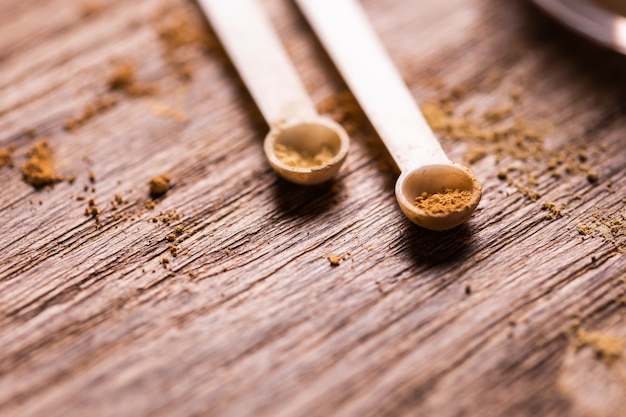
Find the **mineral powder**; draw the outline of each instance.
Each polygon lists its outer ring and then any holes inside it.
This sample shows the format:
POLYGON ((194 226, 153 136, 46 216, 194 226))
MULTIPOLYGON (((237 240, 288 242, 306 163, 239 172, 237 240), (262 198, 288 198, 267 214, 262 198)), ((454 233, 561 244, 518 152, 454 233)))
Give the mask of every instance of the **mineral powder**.
POLYGON ((426 192, 415 198, 414 206, 430 215, 443 214, 447 214, 464 209, 469 203, 472 197, 472 193, 466 190, 452 189, 443 189, 441 192, 430 194, 426 192))
POLYGON ((170 178, 169 174, 165 173, 158 176, 152 177, 149 183, 150 191, 150 196, 157 197, 163 195, 169 190, 170 184, 170 178))
POLYGON ((29 158, 21 168, 24 180, 28 183, 38 188, 53 184, 64 180, 64 177, 56 173, 54 166, 52 149, 49 146, 47 140, 40 140, 34 144, 27 154, 29 158))
POLYGON ((276 144, 275 149, 275 154, 278 159, 287 165, 298 168, 310 168, 327 164, 335 156, 332 150, 329 146, 324 146, 315 154, 304 152, 282 144, 276 144))
POLYGON ((11 167, 13 165, 12 158, 12 154, 13 152, 9 149, 4 148, 0 148, 0 168, 4 167, 5 166, 11 167))

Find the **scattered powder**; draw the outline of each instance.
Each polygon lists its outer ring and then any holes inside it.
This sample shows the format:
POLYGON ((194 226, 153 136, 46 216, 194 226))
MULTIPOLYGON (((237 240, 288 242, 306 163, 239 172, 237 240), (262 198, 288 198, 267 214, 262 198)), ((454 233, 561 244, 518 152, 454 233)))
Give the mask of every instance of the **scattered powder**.
POLYGON ((13 167, 13 163, 12 158, 13 150, 9 148, 9 149, 0 147, 0 168, 7 166, 8 167, 13 167))
POLYGON ((563 216, 563 212, 562 211, 564 207, 565 206, 560 206, 553 202, 549 201, 544 201, 542 204, 542 210, 547 211, 546 218, 551 220, 559 218, 563 216))
POLYGON ((180 220, 181 218, 181 214, 180 214, 175 210, 170 210, 165 213, 162 212, 157 216, 151 218, 150 221, 154 223, 162 222, 163 223, 169 225, 174 221, 180 220))
POLYGON ((117 98, 109 94, 97 98, 92 102, 86 105, 82 112, 80 114, 65 121, 64 125, 64 129, 68 131, 74 131, 96 116, 108 110, 117 105, 118 101, 117 98))
POLYGON ((157 90, 156 86, 153 84, 139 83, 136 81, 135 66, 129 62, 119 63, 112 75, 108 78, 107 83, 109 90, 114 91, 121 91, 130 96, 137 96, 154 95, 157 90))
POLYGON ((612 363, 616 360, 620 358, 626 345, 626 340, 599 332, 588 332, 580 328, 577 333, 578 342, 580 346, 587 346, 591 347, 598 358, 603 360, 608 363, 612 363))
POLYGON ((169 190, 170 186, 170 177, 168 173, 164 173, 164 174, 157 176, 152 177, 149 183, 149 192, 152 197, 158 197, 163 195, 169 190))
POLYGON ((170 10, 165 10, 159 15, 157 24, 159 36, 168 50, 173 51, 185 46, 196 44, 200 44, 209 47, 213 47, 214 43, 200 27, 191 20, 189 14, 180 11, 174 12, 170 10))
POLYGON ((287 165, 298 168, 311 168, 324 165, 330 161, 335 156, 331 148, 327 146, 323 146, 317 153, 313 154, 303 152, 291 147, 281 144, 276 144, 275 149, 275 154, 279 160, 287 165))
POLYGON ((466 190, 452 189, 445 189, 437 193, 429 194, 425 192, 421 195, 415 198, 414 206, 430 215, 443 214, 447 214, 461 210, 467 207, 472 197, 472 193, 466 190))
MULTIPOLYGON (((539 180, 538 177, 547 173, 551 178, 557 179, 563 176, 582 175, 591 183, 597 182, 600 175, 588 165, 589 154, 586 150, 588 144, 580 137, 572 143, 555 149, 546 149, 544 137, 549 133, 550 127, 532 124, 514 113, 521 100, 522 85, 515 85, 512 89, 511 102, 495 106, 481 113, 468 106, 464 100, 467 95, 468 88, 461 86, 450 88, 438 97, 422 105, 421 109, 430 126, 444 138, 463 141, 468 147, 464 158, 469 164, 473 164, 488 156, 492 156, 498 165, 507 164, 498 170, 497 177, 516 189, 534 203, 542 197, 537 188, 545 179, 539 180)), ((494 83, 502 82, 500 75, 494 78, 494 83)))
POLYGON ((98 223, 100 220, 100 216, 101 212, 93 198, 92 198, 88 200, 88 206, 85 210, 85 216, 94 218, 98 223))
POLYGON ((159 37, 162 42, 167 61, 177 75, 179 79, 186 82, 192 79, 193 75, 193 71, 188 62, 188 47, 198 46, 207 51, 211 51, 217 48, 218 43, 213 38, 209 37, 200 22, 192 19, 191 14, 180 10, 173 11, 170 7, 159 12, 155 20, 159 37))
POLYGON ((622 253, 626 252, 626 215, 621 213, 617 213, 610 215, 601 214, 597 208, 590 217, 585 221, 578 224, 576 228, 578 233, 584 237, 599 237, 612 245, 615 251, 614 254, 622 253))
POLYGON ((353 134, 357 132, 362 124, 362 122, 364 117, 361 110, 353 96, 349 91, 343 91, 326 98, 317 104, 317 109, 319 113, 329 116, 338 123, 342 125, 348 134, 353 134))
POLYGON ((80 13, 83 18, 87 18, 92 17, 99 15, 103 11, 104 7, 102 3, 98 1, 88 0, 80 2, 80 13))
POLYGON ((64 177, 56 173, 54 166, 52 149, 49 146, 48 141, 44 139, 35 143, 31 149, 27 153, 28 159, 21 168, 22 175, 25 181, 37 188, 52 185, 57 182, 63 181, 64 177))
POLYGON ((342 260, 343 259, 339 256, 333 255, 328 255, 327 258, 331 266, 339 266, 342 260))
POLYGON ((149 110, 153 113, 158 116, 165 117, 171 117, 175 119, 180 122, 184 122, 188 119, 187 115, 183 109, 181 108, 172 107, 162 103, 153 102, 149 104, 149 110))
POLYGON ((348 252, 344 255, 326 255, 322 256, 322 258, 327 259, 330 265, 334 267, 340 265, 342 261, 344 261, 348 259, 352 256, 351 252, 348 252))

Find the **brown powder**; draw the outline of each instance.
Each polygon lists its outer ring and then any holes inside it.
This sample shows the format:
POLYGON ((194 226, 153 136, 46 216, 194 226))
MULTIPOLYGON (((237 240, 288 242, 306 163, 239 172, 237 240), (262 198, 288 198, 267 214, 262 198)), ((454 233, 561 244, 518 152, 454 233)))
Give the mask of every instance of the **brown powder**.
POLYGON ((85 216, 94 218, 98 223, 99 221, 101 212, 94 199, 92 198, 88 200, 88 206, 85 210, 85 216))
POLYGON ((416 197, 414 203, 415 207, 425 212, 430 215, 441 214, 447 214, 461 210, 467 207, 472 197, 472 193, 466 190, 452 189, 445 189, 437 193, 430 194, 423 192, 421 196, 416 197))
POLYGON ((83 125, 97 115, 117 105, 117 98, 108 94, 97 98, 92 103, 87 104, 80 114, 65 121, 64 125, 64 129, 68 131, 74 131, 83 125))
POLYGON ((64 177, 56 173, 53 160, 53 154, 52 150, 49 146, 48 141, 44 139, 35 143, 31 149, 27 153, 28 159, 21 168, 24 181, 38 188, 50 185, 64 180, 64 177))
POLYGON ((323 146, 317 153, 313 154, 304 152, 282 144, 277 144, 275 147, 275 155, 280 161, 290 166, 300 168, 310 168, 324 165, 330 161, 335 156, 331 148, 327 146, 323 146))
POLYGON ((12 158, 13 150, 9 148, 9 149, 0 147, 0 168, 7 166, 8 167, 13 167, 13 163, 12 158))
POLYGON ((582 138, 578 138, 570 144, 553 149, 548 149, 545 144, 545 138, 550 131, 551 127, 529 122, 518 114, 522 99, 521 95, 531 84, 531 80, 522 77, 508 81, 512 82, 510 97, 504 102, 481 112, 472 107, 473 98, 463 93, 496 88, 503 80, 502 74, 495 74, 492 81, 482 83, 474 86, 446 87, 435 97, 421 106, 422 112, 432 128, 444 139, 461 141, 468 147, 464 159, 470 164, 474 164, 489 156, 493 158, 497 164, 507 164, 503 167, 498 167, 497 176, 533 202, 537 201, 541 196, 537 189, 540 182, 537 178, 547 174, 548 178, 540 181, 575 175, 585 176, 589 183, 598 182, 598 173, 589 167, 588 161, 591 156, 587 150, 589 145, 582 138))
POLYGON ((156 86, 152 84, 140 83, 136 81, 135 74, 135 66, 129 62, 119 63, 112 75, 108 78, 107 83, 109 90, 114 91, 121 91, 131 96, 135 96, 154 95, 157 90, 156 86))
POLYGON ((192 14, 178 10, 174 11, 171 8, 167 8, 158 13, 156 20, 156 24, 159 37, 162 42, 167 61, 181 81, 187 82, 193 78, 193 70, 188 62, 188 47, 198 46, 207 51, 211 51, 217 48, 218 43, 212 38, 208 34, 200 22, 192 18, 192 14))
POLYGON ((576 228, 579 234, 586 238, 600 237, 603 241, 612 245, 614 249, 614 254, 622 253, 626 252, 626 215, 621 213, 617 213, 609 215, 603 214, 597 209, 583 222, 578 224, 576 228))
POLYGON ((157 176, 152 177, 149 183, 149 190, 151 197, 158 197, 163 195, 169 190, 170 186, 170 177, 168 173, 164 173, 164 174, 157 176))
POLYGON ((183 12, 176 12, 166 11, 159 17, 158 28, 158 32, 161 39, 164 43, 167 49, 172 51, 187 45, 198 44, 203 44, 207 46, 212 46, 214 42, 210 42, 207 34, 191 21, 190 16, 183 12))
POLYGON ((317 104, 317 109, 320 114, 326 115, 342 125, 349 135, 356 133, 362 124, 364 117, 361 110, 352 94, 348 91, 343 91, 326 98, 317 104))
POLYGON ((564 207, 565 206, 560 206, 553 202, 549 201, 543 201, 541 209, 547 211, 546 218, 551 220, 559 218, 563 216, 563 212, 562 211, 564 207))
POLYGON ((343 259, 339 256, 333 255, 328 255, 327 258, 331 266, 339 266, 342 260, 343 259))
POLYGON ((620 358, 626 345, 626 340, 599 332, 588 332, 582 329, 578 329, 577 336, 580 346, 588 346, 592 348, 597 357, 609 363, 611 363, 620 358))
POLYGON ((103 4, 98 1, 94 1, 90 0, 91 1, 82 1, 80 4, 80 12, 82 17, 86 18, 93 17, 98 15, 102 12, 104 8, 103 4))

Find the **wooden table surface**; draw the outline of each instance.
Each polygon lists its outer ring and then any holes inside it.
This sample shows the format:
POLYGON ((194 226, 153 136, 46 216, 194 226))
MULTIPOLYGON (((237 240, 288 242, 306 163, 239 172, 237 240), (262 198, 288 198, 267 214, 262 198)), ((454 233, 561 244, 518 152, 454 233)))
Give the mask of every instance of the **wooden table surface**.
POLYGON ((0 168, 0 416, 384 416, 626 416, 626 341, 625 173, 626 91, 624 59, 570 34, 522 0, 365 0, 361 2, 415 97, 429 117, 451 159, 469 163, 485 186, 481 205, 467 224, 447 232, 429 232, 410 223, 399 211, 392 192, 397 170, 296 7, 288 0, 262 0, 316 105, 349 128, 353 146, 336 182, 311 188, 289 184, 272 172, 261 151, 266 125, 194 1, 186 0, 1 0, 0 5, 0 146, 12 153, 11 164, 0 168), (67 180, 38 189, 25 182, 21 171, 35 144, 47 138, 57 173, 67 180), (150 207, 149 180, 168 172, 171 188, 150 207), (331 266, 328 256, 342 257, 341 265, 331 266))

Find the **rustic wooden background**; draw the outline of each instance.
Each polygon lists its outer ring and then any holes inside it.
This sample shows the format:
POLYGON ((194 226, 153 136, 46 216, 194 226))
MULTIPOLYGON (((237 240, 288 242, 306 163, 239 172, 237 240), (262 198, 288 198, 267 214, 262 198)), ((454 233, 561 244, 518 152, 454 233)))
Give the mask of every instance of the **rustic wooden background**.
POLYGON ((506 138, 490 143, 459 135, 445 123, 438 127, 444 147, 452 159, 469 161, 484 185, 483 201, 467 225, 439 234, 409 224, 396 206, 392 188, 398 173, 295 6, 288 0, 263 1, 314 101, 352 130, 352 149, 337 181, 314 189, 291 185, 278 178, 265 162, 261 144, 267 128, 193 0, 0 0, 0 147, 13 150, 13 166, 0 167, 0 414, 4 416, 189 416, 193 415, 318 416, 338 415, 535 416, 626 416, 626 258, 624 252, 626 92, 624 59, 567 33, 523 0, 363 0, 364 7, 420 105, 453 109, 452 119, 480 123, 475 115, 495 109, 493 119, 521 120, 538 132, 515 143, 506 138), (20 171, 31 145, 47 137, 60 175, 77 177, 40 190, 24 182, 20 171), (121 62, 136 68, 136 80, 158 91, 144 95, 109 88, 108 83, 121 62), (168 171, 172 188, 148 210, 148 180, 168 171), (98 220, 84 213, 90 198, 100 209, 98 220), (330 266, 330 255, 343 257, 340 266, 330 266), (104 99, 117 104, 97 109, 104 99), (67 122, 82 121, 68 131, 67 122))

